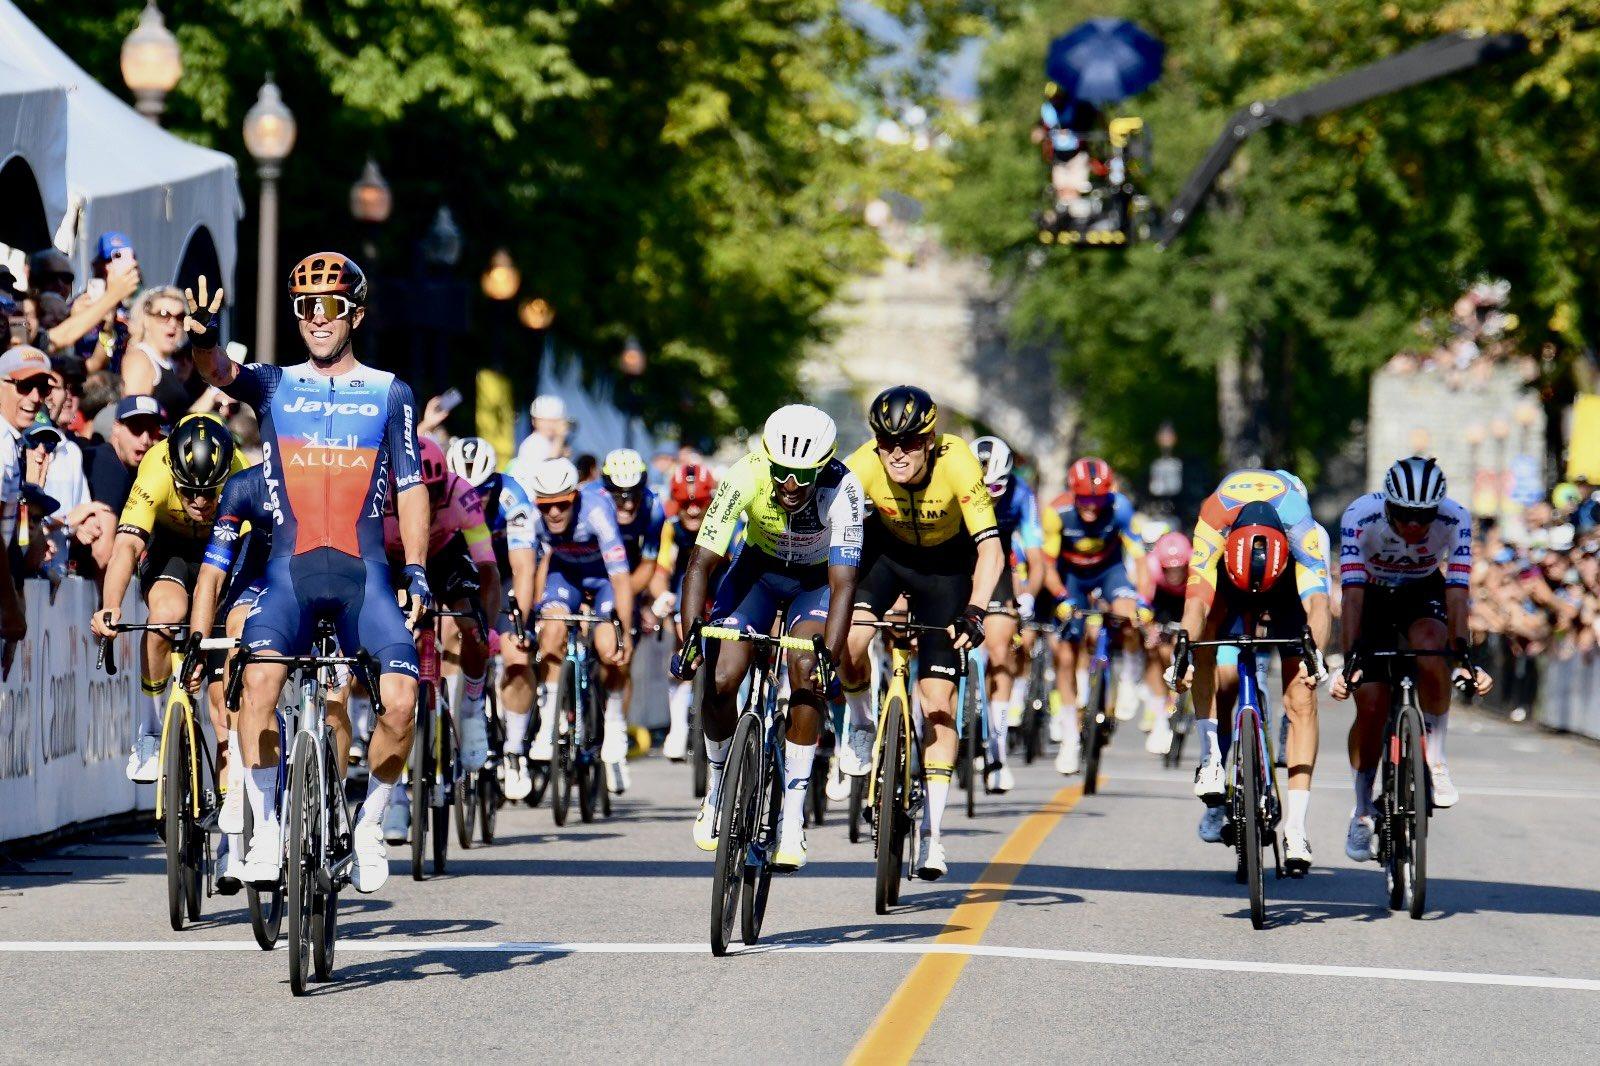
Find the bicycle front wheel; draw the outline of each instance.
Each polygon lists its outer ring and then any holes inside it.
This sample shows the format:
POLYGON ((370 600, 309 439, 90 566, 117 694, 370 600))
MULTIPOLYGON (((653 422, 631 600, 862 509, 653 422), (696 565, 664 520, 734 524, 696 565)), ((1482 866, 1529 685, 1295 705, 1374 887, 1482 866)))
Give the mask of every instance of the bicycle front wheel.
POLYGON ((576 719, 576 665, 570 660, 563 660, 558 683, 556 706, 548 711, 555 715, 554 748, 550 765, 550 778, 548 793, 556 826, 563 827, 566 823, 570 807, 573 782, 575 737, 571 727, 576 719))
MULTIPOLYGON (((329 891, 319 891, 318 905, 314 910, 312 920, 313 946, 313 974, 318 981, 328 980, 333 973, 337 924, 338 891, 334 889, 329 891)), ((336 839, 341 828, 349 828, 342 818, 348 814, 344 810, 335 811, 334 806, 344 803, 331 736, 325 736, 322 754, 322 765, 325 771, 321 790, 317 793, 318 809, 327 820, 328 832, 336 839)))
POLYGON ((850 790, 848 802, 848 839, 852 844, 860 841, 867 790, 867 779, 864 775, 850 778, 850 790))
POLYGON ((285 829, 288 834, 287 883, 290 954, 290 982, 293 995, 303 995, 312 976, 312 943, 320 929, 313 930, 313 917, 321 902, 316 882, 321 852, 318 778, 315 755, 309 736, 300 733, 295 740, 289 783, 289 814, 285 829))
POLYGON ((162 771, 163 829, 165 848, 167 897, 169 922, 174 932, 184 929, 186 916, 198 919, 198 899, 190 910, 190 892, 199 888, 191 866, 196 831, 191 812, 193 795, 189 774, 189 754, 188 737, 181 709, 174 707, 169 710, 168 725, 162 771))
POLYGON ((1107 680, 1105 672, 1096 669, 1091 671, 1089 700, 1085 707, 1080 735, 1080 747, 1083 759, 1083 791, 1086 796, 1097 792, 1102 742, 1102 719, 1106 718, 1107 680))
POLYGON ((1235 832, 1240 864, 1248 886, 1251 923, 1256 930, 1265 926, 1265 905, 1262 875, 1261 828, 1261 785, 1264 775, 1259 747, 1257 728, 1247 719, 1234 742, 1237 746, 1240 788, 1233 807, 1237 818, 1235 832))
POLYGON ((776 850, 784 788, 780 769, 761 755, 758 744, 756 766, 757 782, 755 819, 751 832, 760 861, 753 864, 747 861, 743 869, 742 924, 742 939, 746 945, 754 945, 758 941, 769 893, 772 874, 771 864, 776 850))
POLYGON ((414 880, 421 881, 426 877, 427 835, 432 773, 431 769, 432 753, 433 707, 436 696, 432 683, 424 683, 421 687, 415 718, 414 741, 409 777, 411 828, 410 834, 412 875, 414 880))
POLYGON ((979 789, 983 787, 987 769, 981 716, 982 712, 978 695, 978 683, 970 678, 964 686, 965 691, 962 711, 963 719, 963 760, 968 768, 964 782, 967 817, 971 818, 976 816, 976 796, 979 789))
POLYGON ((1410 765, 1408 802, 1410 841, 1410 860, 1407 872, 1410 917, 1420 919, 1426 910, 1426 864, 1427 838, 1430 807, 1428 777, 1420 712, 1409 715, 1406 733, 1406 757, 1410 765))
POLYGON ((875 892, 875 912, 880 915, 888 914, 890 907, 898 903, 905 837, 909 819, 905 812, 910 798, 905 795, 906 731, 907 717, 902 695, 894 695, 886 703, 883 710, 885 732, 875 792, 874 831, 876 850, 875 892))
MULTIPOLYGON (((281 934, 284 914, 284 889, 281 881, 270 890, 260 890, 252 885, 245 885, 247 905, 253 935, 259 947, 265 951, 273 951, 281 934)), ((244 814, 245 819, 242 839, 248 841, 252 838, 254 821, 250 806, 246 802, 244 814)))
POLYGON ((692 769, 692 785, 694 797, 698 799, 705 797, 709 781, 709 766, 704 739, 702 703, 705 694, 709 670, 703 668, 696 672, 692 685, 691 708, 689 723, 690 758, 692 769))
POLYGON ((735 732, 723 778, 717 814, 718 843, 716 853, 710 929, 713 956, 724 956, 732 939, 743 879, 743 872, 756 815, 760 734, 760 721, 755 715, 744 715, 740 719, 735 732))
POLYGON ((453 724, 449 714, 441 714, 437 724, 439 731, 439 754, 433 763, 428 812, 431 822, 430 831, 432 835, 432 872, 436 877, 446 872, 450 833, 451 807, 454 794, 453 779, 456 763, 456 749, 453 724))

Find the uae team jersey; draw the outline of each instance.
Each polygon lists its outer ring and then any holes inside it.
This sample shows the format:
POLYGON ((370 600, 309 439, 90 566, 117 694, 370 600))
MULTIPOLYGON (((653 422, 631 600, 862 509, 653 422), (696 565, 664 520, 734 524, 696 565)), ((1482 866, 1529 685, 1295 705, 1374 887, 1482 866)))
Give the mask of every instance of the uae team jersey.
POLYGON ((238 375, 223 391, 253 408, 260 423, 266 503, 274 518, 272 557, 297 556, 325 547, 357 558, 384 559, 383 516, 388 495, 421 483, 411 388, 392 374, 359 364, 333 377, 316 371, 309 362, 291 367, 254 363, 239 367, 238 375))
POLYGON ((1469 587, 1472 568, 1472 527, 1470 518, 1461 504, 1448 498, 1442 499, 1437 516, 1420 543, 1408 543, 1394 531, 1385 514, 1384 493, 1375 492, 1357 498, 1345 512, 1341 524, 1340 581, 1342 587, 1373 585, 1396 587, 1443 571, 1447 586, 1469 587))

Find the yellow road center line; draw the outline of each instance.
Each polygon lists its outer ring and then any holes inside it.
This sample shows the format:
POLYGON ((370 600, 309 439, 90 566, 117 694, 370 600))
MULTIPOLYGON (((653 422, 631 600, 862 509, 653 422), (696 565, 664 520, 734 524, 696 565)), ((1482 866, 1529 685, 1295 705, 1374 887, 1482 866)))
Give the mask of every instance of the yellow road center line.
MULTIPOLYGON (((924 956, 910 972, 847 1059, 848 1066, 910 1063, 971 955, 933 954, 924 956)), ((1082 797, 1082 784, 1062 788, 1048 802, 1027 817, 1007 839, 950 916, 935 943, 978 945, 1015 879, 1055 827, 1082 797)))

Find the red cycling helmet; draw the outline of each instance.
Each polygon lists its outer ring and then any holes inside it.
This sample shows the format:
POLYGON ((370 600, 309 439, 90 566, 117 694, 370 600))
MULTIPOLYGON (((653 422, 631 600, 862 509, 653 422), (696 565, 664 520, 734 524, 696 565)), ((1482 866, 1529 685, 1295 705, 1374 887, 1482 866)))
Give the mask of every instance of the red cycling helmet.
POLYGON ((1256 501, 1243 506, 1225 541, 1223 567, 1232 585, 1242 593, 1257 595, 1270 591, 1288 568, 1290 557, 1289 542, 1276 512, 1268 502, 1256 501))
POLYGON ((1116 491, 1116 483, 1113 471, 1105 461, 1097 458, 1090 457, 1077 460, 1070 469, 1068 477, 1068 488, 1076 502, 1105 506, 1116 491))
POLYGON ((419 461, 423 483, 431 487, 439 485, 445 481, 447 474, 446 456, 440 445, 430 437, 422 436, 419 439, 420 448, 419 461))
POLYGON ((717 486, 717 481, 710 469, 702 464, 693 462, 680 465, 674 472, 670 485, 671 498, 680 506, 695 502, 705 504, 709 502, 717 486))

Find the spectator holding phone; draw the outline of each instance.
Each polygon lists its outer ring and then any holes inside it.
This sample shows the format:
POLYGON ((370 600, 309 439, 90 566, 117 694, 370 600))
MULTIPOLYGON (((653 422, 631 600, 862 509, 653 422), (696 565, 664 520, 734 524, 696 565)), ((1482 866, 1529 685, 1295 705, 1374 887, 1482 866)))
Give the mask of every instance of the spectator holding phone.
POLYGON ((78 343, 78 354, 84 357, 89 373, 107 367, 119 373, 129 334, 127 311, 122 304, 138 290, 140 279, 137 259, 128 236, 118 231, 109 231, 100 235, 97 242, 97 254, 92 264, 93 274, 86 291, 87 307, 100 307, 108 295, 115 299, 100 321, 98 329, 85 335, 78 343))

